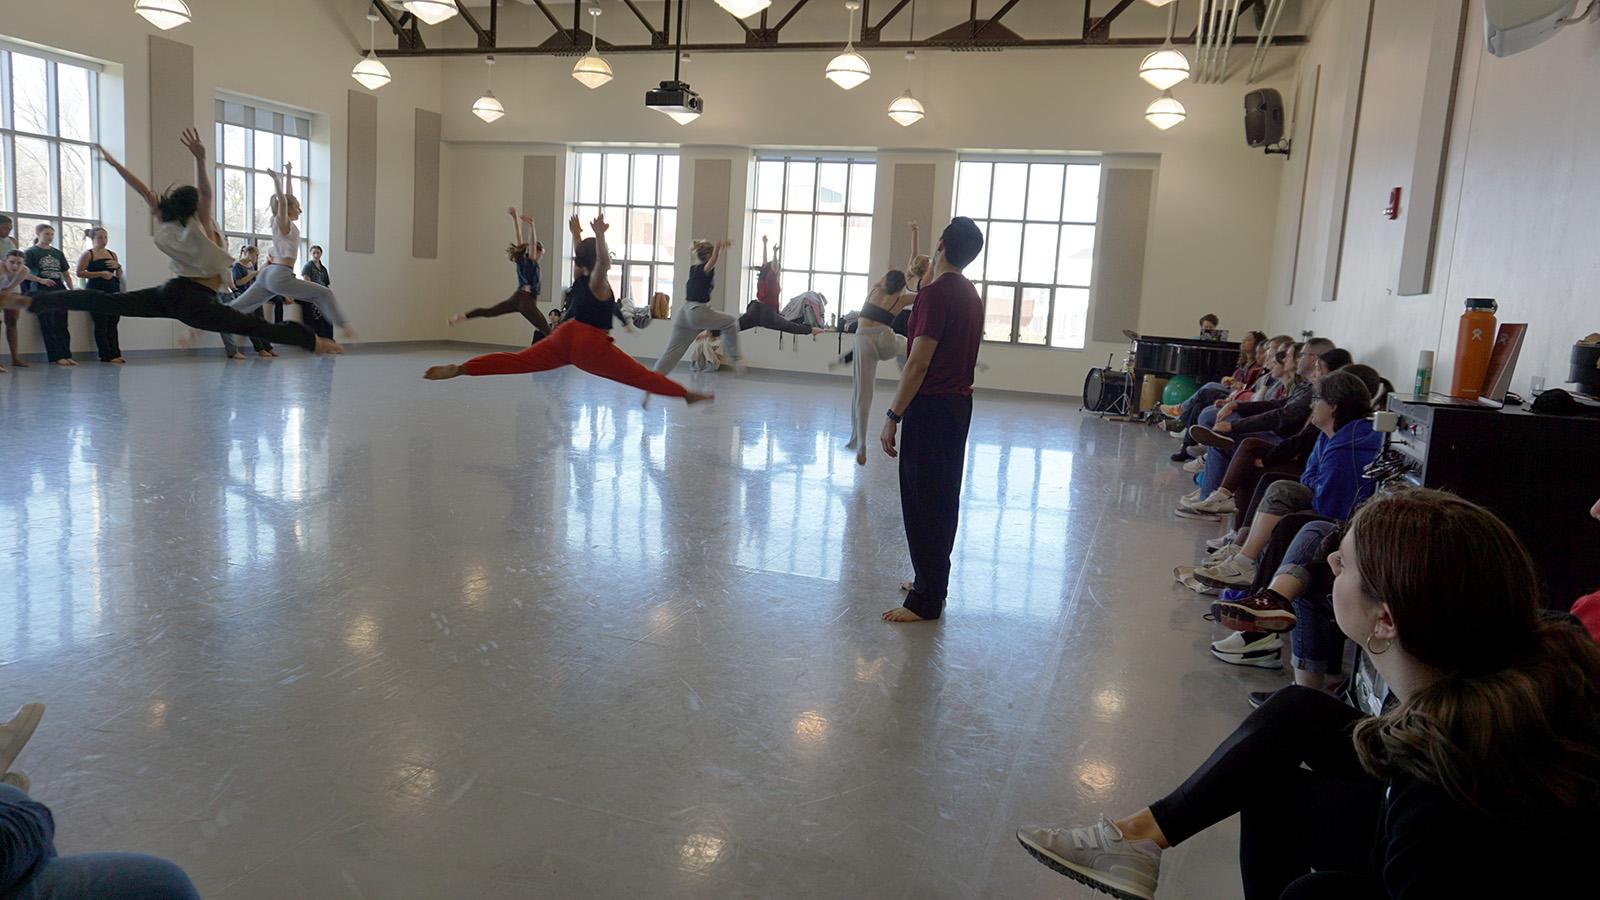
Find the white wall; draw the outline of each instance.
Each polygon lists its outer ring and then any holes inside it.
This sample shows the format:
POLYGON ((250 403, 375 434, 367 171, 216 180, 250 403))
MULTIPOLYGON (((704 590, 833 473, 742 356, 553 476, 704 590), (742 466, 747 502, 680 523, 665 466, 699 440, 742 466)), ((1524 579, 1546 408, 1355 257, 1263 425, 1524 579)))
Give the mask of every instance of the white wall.
MULTIPOLYGON (((1309 328, 1333 338, 1408 388, 1419 349, 1434 349, 1439 360, 1433 383, 1448 388, 1458 319, 1465 297, 1498 297, 1502 319, 1531 325, 1512 388, 1525 394, 1534 375, 1557 387, 1565 380, 1570 344, 1600 327, 1600 308, 1592 296, 1600 264, 1593 250, 1600 238, 1600 174, 1592 165, 1593 148, 1600 144, 1600 125, 1591 114, 1594 89, 1600 85, 1600 25, 1573 26, 1531 51, 1501 60, 1482 52, 1482 0, 1471 1, 1444 177, 1431 292, 1418 296, 1397 295, 1401 238, 1407 217, 1433 214, 1403 202, 1401 219, 1392 222, 1377 215, 1395 185, 1409 198, 1429 32, 1438 0, 1377 0, 1351 183, 1347 232, 1343 252, 1334 258, 1323 240, 1302 240, 1293 305, 1273 302, 1268 315, 1275 332, 1309 328), (1320 303, 1311 277, 1336 263, 1340 268, 1337 299, 1320 303)), ((1323 63, 1323 103, 1343 104, 1349 96, 1328 97, 1329 71, 1348 72, 1360 57, 1354 33, 1365 2, 1328 4, 1301 61, 1302 67, 1323 63)), ((1334 162, 1320 151, 1337 140, 1337 121, 1319 106, 1306 195, 1306 222, 1319 221, 1342 200, 1327 194, 1334 162)), ((1296 263, 1292 242, 1280 240, 1274 260, 1275 284, 1296 263)), ((1300 211, 1286 202, 1278 236, 1291 234, 1300 211)), ((1282 196, 1299 198, 1300 185, 1286 182, 1282 196)))
MULTIPOLYGON (((1181 85, 1175 92, 1189 108, 1190 120, 1169 132, 1157 132, 1141 116, 1155 93, 1135 76, 1143 50, 1096 49, 991 53, 925 53, 918 61, 912 88, 928 107, 928 119, 908 129, 896 125, 883 114, 890 100, 905 88, 905 62, 893 53, 868 54, 879 74, 848 94, 821 78, 828 53, 696 54, 685 75, 706 100, 707 113, 687 127, 643 108, 643 91, 670 75, 670 56, 655 54, 613 57, 616 80, 592 92, 570 79, 571 58, 501 57, 494 69, 495 92, 509 110, 502 121, 485 125, 467 111, 483 88, 485 66, 474 58, 445 63, 445 135, 453 143, 452 270, 492 276, 472 297, 460 297, 460 307, 497 300, 514 285, 503 255, 505 206, 520 195, 520 159, 530 146, 559 149, 581 143, 638 143, 685 147, 685 152, 723 156, 734 161, 735 217, 726 232, 737 241, 744 236, 744 172, 754 147, 795 147, 876 150, 882 163, 912 155, 938 164, 940 192, 934 209, 951 209, 956 158, 961 150, 1111 154, 1131 164, 1158 166, 1139 326, 1145 333, 1189 335, 1202 312, 1215 312, 1234 330, 1259 328, 1268 287, 1267 265, 1284 161, 1244 147, 1241 123, 1242 77, 1222 85, 1181 85)), ((992 367, 979 381, 990 387, 1077 395, 1087 371, 1126 345, 1090 343, 1082 352, 985 344, 981 358, 992 367)), ((821 373, 836 344, 777 352, 775 335, 759 333, 749 343, 753 366, 821 373)), ((463 326, 458 334, 478 340, 520 341, 526 328, 507 319, 463 326)), ((618 341, 631 352, 652 357, 666 339, 660 327, 618 341)), ((1288 92, 1294 50, 1272 54, 1270 84, 1288 92)), ((887 267, 888 222, 880 215, 874 235, 874 269, 887 267)), ((892 182, 880 172, 878 210, 890 208, 892 182)), ((680 220, 680 237, 708 235, 714 230, 680 220)), ((686 215, 692 186, 685 178, 679 215, 686 215)), ((729 297, 729 308, 742 307, 743 297, 729 297)), ((1232 64, 1244 64, 1248 45, 1232 64)), ((555 254, 566 248, 547 240, 555 254)))
MULTIPOLYGON (((195 121, 213 154, 213 99, 220 90, 316 113, 313 154, 314 200, 309 238, 323 245, 342 303, 363 341, 430 339, 439 334, 438 295, 446 278, 446 261, 411 258, 412 163, 414 108, 440 109, 438 64, 431 61, 407 62, 406 75, 379 92, 378 253, 344 253, 344 186, 347 89, 360 89, 348 74, 368 40, 362 4, 299 0, 276 0, 268 5, 237 2, 192 4, 196 20, 169 32, 158 32, 121 0, 58 0, 47 5, 10 4, 0 21, 0 33, 9 38, 89 57, 111 65, 102 80, 102 141, 137 173, 150 172, 148 35, 155 33, 195 47, 195 121)), ((146 210, 113 172, 101 167, 101 213, 112 233, 112 248, 122 255, 132 288, 147 286, 168 278, 167 262, 150 241, 146 210)), ((121 329, 124 350, 174 348, 180 327, 166 320, 123 320, 121 329)), ((92 350, 92 334, 87 314, 72 313, 73 349, 92 350)), ((39 351, 38 329, 32 317, 23 316, 24 352, 39 351)), ((450 166, 446 152, 443 191, 447 203, 450 166)), ((74 260, 76 240, 60 242, 74 260)))

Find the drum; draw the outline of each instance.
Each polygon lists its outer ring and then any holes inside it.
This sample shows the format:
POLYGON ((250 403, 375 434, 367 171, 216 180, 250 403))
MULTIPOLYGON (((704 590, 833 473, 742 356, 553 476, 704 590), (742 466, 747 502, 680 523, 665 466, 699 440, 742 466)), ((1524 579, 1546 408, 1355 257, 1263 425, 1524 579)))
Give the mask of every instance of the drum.
POLYGON ((1104 368, 1095 368, 1090 370, 1083 388, 1083 409, 1094 412, 1105 412, 1113 409, 1126 392, 1130 377, 1126 372, 1104 368))

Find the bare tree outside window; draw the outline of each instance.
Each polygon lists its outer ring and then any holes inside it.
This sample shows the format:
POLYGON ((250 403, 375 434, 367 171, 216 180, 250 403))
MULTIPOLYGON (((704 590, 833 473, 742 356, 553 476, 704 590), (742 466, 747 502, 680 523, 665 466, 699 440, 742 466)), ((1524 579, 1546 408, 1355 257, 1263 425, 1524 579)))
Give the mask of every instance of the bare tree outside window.
POLYGON ((82 246, 84 230, 99 223, 99 204, 92 146, 98 138, 97 73, 93 68, 10 50, 0 50, 0 96, 9 100, 0 105, 0 210, 16 220, 15 238, 26 247, 37 224, 48 224, 58 232, 57 246, 70 256, 82 246))

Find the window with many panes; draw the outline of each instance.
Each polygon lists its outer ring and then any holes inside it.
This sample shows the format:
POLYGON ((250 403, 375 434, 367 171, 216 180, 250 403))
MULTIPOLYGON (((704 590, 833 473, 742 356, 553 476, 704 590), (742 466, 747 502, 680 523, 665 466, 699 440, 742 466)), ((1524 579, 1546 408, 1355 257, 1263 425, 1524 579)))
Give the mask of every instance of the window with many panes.
POLYGON ((293 163, 293 190, 303 210, 298 222, 302 235, 299 260, 309 259, 311 194, 309 175, 309 141, 311 124, 308 116, 257 106, 242 100, 221 97, 215 101, 217 219, 235 256, 243 245, 268 246, 272 239, 272 214, 269 206, 274 186, 269 172, 282 173, 285 162, 293 163))
POLYGON ((645 307, 657 291, 675 299, 679 293, 674 288, 679 174, 679 157, 672 151, 620 151, 597 149, 573 150, 574 179, 571 209, 578 215, 586 236, 592 236, 590 222, 602 210, 608 223, 607 242, 613 258, 613 272, 621 281, 612 283, 620 298, 645 307))
POLYGON ((1062 161, 1011 161, 963 159, 958 167, 956 213, 974 219, 985 235, 984 252, 965 270, 985 301, 984 340, 1077 349, 1084 347, 1099 196, 1100 165, 1062 161))
POLYGON ((781 248, 782 302, 808 290, 822 294, 828 301, 827 313, 832 317, 861 309, 872 281, 869 270, 876 168, 873 160, 838 156, 757 155, 751 221, 749 297, 754 299, 764 237, 773 248, 781 248))
POLYGON ((56 244, 70 260, 84 247, 84 229, 98 223, 99 211, 92 147, 98 139, 97 70, 86 64, 80 65, 0 46, 0 209, 14 220, 13 236, 22 250, 31 244, 37 225, 48 224, 57 232, 56 244))

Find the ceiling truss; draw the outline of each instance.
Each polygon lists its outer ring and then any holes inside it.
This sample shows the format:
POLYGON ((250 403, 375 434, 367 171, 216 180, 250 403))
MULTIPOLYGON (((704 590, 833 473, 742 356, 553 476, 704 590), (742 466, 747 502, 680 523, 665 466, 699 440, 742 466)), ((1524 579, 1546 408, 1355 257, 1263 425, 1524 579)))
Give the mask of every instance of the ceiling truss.
MULTIPOLYGON (((1165 37, 1115 37, 1111 26, 1136 0, 1085 0, 1081 38, 1026 38, 1001 23, 1005 16, 1025 0, 1003 0, 991 15, 980 16, 978 0, 970 0, 968 19, 926 38, 893 40, 883 38, 884 30, 909 6, 912 0, 878 0, 888 10, 874 22, 872 16, 872 0, 863 0, 857 44, 861 48, 972 51, 1089 47, 1158 47, 1165 37)), ((564 25, 545 0, 531 0, 532 5, 549 21, 553 33, 539 44, 501 46, 498 40, 498 12, 502 0, 488 0, 488 27, 464 5, 459 6, 460 16, 477 37, 474 47, 431 47, 426 44, 415 17, 380 0, 371 3, 396 37, 396 48, 375 48, 377 56, 389 58, 500 55, 579 55, 587 51, 591 37, 581 21, 584 4, 574 1, 571 26, 564 25)), ((685 42, 684 49, 697 52, 814 51, 838 48, 838 41, 782 40, 781 31, 812 0, 788 0, 787 10, 777 16, 776 4, 761 12, 754 26, 727 13, 743 30, 742 42, 685 42)), ((633 0, 622 0, 644 31, 642 43, 614 43, 601 39, 596 43, 608 53, 648 52, 671 49, 672 3, 665 3, 659 29, 633 0)), ((1273 37, 1275 44, 1304 45, 1305 35, 1282 35, 1273 37)), ((1240 16, 1259 4, 1260 0, 1240 0, 1240 16)), ((1177 44, 1194 44, 1196 35, 1174 37, 1177 44)), ((1057 4, 1061 0, 1030 0, 1057 4)))

